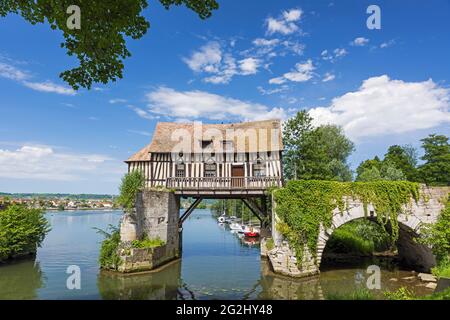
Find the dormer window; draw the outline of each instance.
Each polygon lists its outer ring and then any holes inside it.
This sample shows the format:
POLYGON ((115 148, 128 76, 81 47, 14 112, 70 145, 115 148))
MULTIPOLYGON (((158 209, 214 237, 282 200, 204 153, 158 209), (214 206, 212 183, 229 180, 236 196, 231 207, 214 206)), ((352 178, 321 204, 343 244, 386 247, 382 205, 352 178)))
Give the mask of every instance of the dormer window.
POLYGON ((203 140, 202 139, 201 144, 202 149, 210 148, 212 146, 213 142, 212 140, 203 140))

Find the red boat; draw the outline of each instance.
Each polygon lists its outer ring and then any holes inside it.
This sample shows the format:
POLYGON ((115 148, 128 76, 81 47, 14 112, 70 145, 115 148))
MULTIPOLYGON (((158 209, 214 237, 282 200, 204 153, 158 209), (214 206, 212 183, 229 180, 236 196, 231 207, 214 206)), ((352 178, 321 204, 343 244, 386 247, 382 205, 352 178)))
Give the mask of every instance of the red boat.
POLYGON ((259 232, 256 230, 252 228, 250 228, 244 232, 244 235, 247 237, 259 237, 259 232))

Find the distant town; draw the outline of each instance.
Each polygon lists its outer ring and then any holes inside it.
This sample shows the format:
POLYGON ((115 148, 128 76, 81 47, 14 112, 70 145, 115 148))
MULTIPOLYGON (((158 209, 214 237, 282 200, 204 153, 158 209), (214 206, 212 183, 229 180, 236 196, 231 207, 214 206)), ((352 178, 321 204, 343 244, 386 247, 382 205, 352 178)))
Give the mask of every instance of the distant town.
POLYGON ((0 193, 0 206, 1 206, 7 203, 17 204, 21 204, 31 208, 37 208, 47 210, 56 210, 60 211, 65 210, 108 210, 120 208, 115 204, 116 195, 77 194, 47 194, 25 193, 0 193))

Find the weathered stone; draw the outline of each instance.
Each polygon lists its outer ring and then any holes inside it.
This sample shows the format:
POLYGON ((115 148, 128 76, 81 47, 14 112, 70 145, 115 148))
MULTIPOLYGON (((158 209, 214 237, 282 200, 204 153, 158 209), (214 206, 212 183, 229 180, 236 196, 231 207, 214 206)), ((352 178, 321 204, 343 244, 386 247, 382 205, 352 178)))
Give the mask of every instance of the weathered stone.
POLYGON ((427 283, 425 287, 429 289, 434 289, 432 290, 436 289, 437 285, 437 283, 432 282, 428 282, 430 283, 427 283))
POLYGON ((437 278, 431 274, 424 273, 420 273, 419 272, 418 277, 421 281, 428 282, 437 282, 437 278))

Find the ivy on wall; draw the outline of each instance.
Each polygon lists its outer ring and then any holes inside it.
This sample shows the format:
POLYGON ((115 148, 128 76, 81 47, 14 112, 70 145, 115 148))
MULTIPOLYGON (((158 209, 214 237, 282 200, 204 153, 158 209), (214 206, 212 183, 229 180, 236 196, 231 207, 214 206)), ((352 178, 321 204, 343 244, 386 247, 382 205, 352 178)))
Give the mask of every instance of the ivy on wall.
POLYGON ((272 191, 276 204, 275 211, 281 221, 277 224, 277 230, 285 237, 296 252, 298 263, 301 263, 305 246, 315 258, 321 224, 326 230, 332 226, 333 211, 337 208, 342 215, 348 208, 348 200, 352 199, 361 201, 364 206, 364 213, 368 214, 368 205, 372 204, 375 210, 377 220, 384 228, 389 221, 391 225, 391 239, 394 243, 398 238, 399 228, 397 218, 398 214, 404 212, 404 207, 410 203, 412 198, 417 202, 419 198, 419 184, 406 181, 345 182, 310 180, 304 181, 289 181, 286 186, 272 191))

